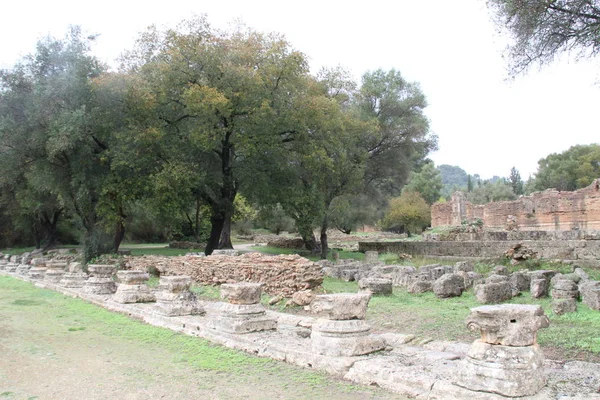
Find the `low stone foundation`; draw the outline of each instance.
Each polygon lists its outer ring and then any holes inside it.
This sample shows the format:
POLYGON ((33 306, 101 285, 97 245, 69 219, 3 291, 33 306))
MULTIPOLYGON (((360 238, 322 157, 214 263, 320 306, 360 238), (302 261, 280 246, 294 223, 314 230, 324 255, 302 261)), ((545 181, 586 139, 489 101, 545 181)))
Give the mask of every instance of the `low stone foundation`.
POLYGON ((509 240, 505 241, 406 241, 384 242, 359 242, 359 252, 376 251, 383 253, 393 253, 400 254, 407 253, 414 256, 421 256, 461 260, 468 259, 491 259, 503 257, 506 251, 519 244, 526 246, 537 254, 541 258, 553 260, 566 260, 578 263, 583 266, 600 267, 600 240, 542 240, 514 241, 509 240))

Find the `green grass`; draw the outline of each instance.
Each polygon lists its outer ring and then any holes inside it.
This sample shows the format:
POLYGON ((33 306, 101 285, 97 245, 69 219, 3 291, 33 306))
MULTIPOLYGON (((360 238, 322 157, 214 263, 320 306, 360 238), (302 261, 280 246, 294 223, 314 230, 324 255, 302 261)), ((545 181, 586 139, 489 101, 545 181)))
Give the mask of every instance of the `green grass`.
POLYGON ((111 312, 85 302, 79 299, 73 299, 51 291, 34 288, 31 284, 8 277, 0 276, 0 290, 2 294, 0 300, 8 298, 17 298, 12 303, 34 305, 49 310, 44 318, 60 318, 61 325, 68 325, 67 331, 72 332, 82 331, 89 327, 108 336, 117 336, 125 340, 145 343, 149 345, 164 348, 177 354, 175 362, 183 362, 198 368, 217 371, 241 373, 248 368, 255 368, 275 367, 274 362, 270 359, 251 357, 242 352, 216 346, 205 340, 180 334, 167 329, 159 328, 132 320, 123 315, 111 312))
POLYGON ((165 247, 166 248, 152 248, 149 247, 145 248, 131 248, 131 256, 155 255, 164 256, 180 256, 184 255, 189 252, 203 252, 205 249, 177 249, 165 247))

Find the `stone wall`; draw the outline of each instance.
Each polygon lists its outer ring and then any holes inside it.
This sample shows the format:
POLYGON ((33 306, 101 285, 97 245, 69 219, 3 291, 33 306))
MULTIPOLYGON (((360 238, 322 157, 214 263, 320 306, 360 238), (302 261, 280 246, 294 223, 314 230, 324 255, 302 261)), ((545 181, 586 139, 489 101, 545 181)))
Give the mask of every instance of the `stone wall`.
POLYGON ((163 275, 188 275, 196 282, 203 284, 218 284, 236 282, 252 282, 263 283, 263 290, 270 295, 279 295, 290 298, 295 292, 320 286, 323 279, 323 273, 319 265, 297 255, 280 255, 274 256, 255 253, 248 253, 240 256, 215 255, 206 257, 188 256, 173 257, 155 256, 126 257, 126 266, 131 269, 145 271, 150 267, 154 267, 163 275))
POLYGON ((440 258, 496 258, 503 257, 506 251, 518 244, 522 244, 537 253, 538 257, 554 260, 570 260, 585 265, 596 266, 600 257, 600 240, 532 240, 528 241, 510 240, 501 240, 499 241, 432 241, 428 242, 422 241, 370 242, 359 242, 359 248, 360 252, 371 251, 376 251, 383 253, 409 254, 415 256, 426 256, 440 258))
POLYGON ((463 193, 458 192, 453 195, 451 201, 447 203, 436 204, 432 205, 432 227, 445 226, 459 226, 463 220, 469 220, 482 219, 484 228, 503 229, 507 226, 507 220, 512 219, 515 223, 514 228, 519 230, 562 231, 575 229, 584 230, 600 230, 600 179, 596 179, 589 187, 572 192, 562 192, 552 189, 534 193, 530 196, 522 196, 514 201, 493 202, 485 205, 474 205, 467 201, 463 193))

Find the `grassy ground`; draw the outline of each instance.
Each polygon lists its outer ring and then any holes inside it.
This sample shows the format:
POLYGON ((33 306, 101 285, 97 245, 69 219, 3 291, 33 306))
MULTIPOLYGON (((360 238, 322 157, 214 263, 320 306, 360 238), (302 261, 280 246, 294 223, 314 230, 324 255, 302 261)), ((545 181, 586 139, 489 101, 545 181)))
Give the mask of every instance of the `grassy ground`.
POLYGON ((245 399, 303 399, 308 398, 389 399, 397 397, 376 388, 363 388, 330 378, 326 375, 214 345, 202 339, 187 336, 141 323, 84 302, 48 290, 38 289, 27 283, 13 278, 0 276, 0 354, 0 398, 15 399, 74 398, 98 399, 117 398, 140 399, 178 399, 199 398, 224 399, 236 398, 245 399))

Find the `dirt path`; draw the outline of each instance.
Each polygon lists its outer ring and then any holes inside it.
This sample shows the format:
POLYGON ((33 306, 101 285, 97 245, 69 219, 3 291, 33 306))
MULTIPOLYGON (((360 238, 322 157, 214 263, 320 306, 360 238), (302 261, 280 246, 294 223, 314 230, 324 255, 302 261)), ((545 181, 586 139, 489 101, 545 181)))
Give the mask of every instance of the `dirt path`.
POLYGON ((197 338, 186 337, 160 328, 152 327, 77 300, 71 299, 50 291, 32 288, 30 284, 0 275, 0 399, 191 399, 195 398, 216 399, 383 399, 402 398, 375 388, 358 387, 323 375, 282 363, 257 358, 212 345, 197 338))

